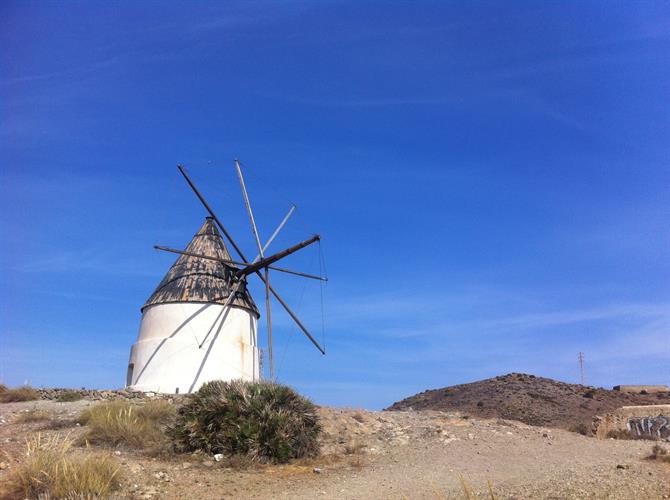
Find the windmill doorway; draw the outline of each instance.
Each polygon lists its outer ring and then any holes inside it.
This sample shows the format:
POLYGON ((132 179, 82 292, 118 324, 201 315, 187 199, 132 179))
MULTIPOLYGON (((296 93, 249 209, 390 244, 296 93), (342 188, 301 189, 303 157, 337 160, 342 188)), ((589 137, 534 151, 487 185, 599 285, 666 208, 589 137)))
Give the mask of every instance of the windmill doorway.
POLYGON ((126 386, 132 385, 132 379, 134 368, 134 363, 129 363, 127 371, 126 386))

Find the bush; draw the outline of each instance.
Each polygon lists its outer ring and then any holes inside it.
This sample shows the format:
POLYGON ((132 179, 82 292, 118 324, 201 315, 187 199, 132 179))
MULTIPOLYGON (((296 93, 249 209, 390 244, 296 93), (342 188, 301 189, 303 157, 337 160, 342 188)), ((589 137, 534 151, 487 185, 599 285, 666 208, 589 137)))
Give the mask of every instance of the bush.
POLYGON ((91 498, 106 497, 119 487, 120 466, 111 458, 92 455, 81 457, 66 456, 72 445, 68 438, 57 435, 50 438, 44 438, 39 434, 29 441, 27 447, 27 458, 10 477, 8 481, 9 490, 19 498, 91 498))
POLYGON ((123 401, 113 401, 93 406, 81 413, 77 421, 87 426, 86 432, 82 438, 85 442, 115 446, 123 445, 132 448, 144 449, 161 444, 166 438, 161 429, 174 418, 175 411, 173 405, 166 401, 158 400, 141 405, 123 401))
POLYGON ((7 389, 4 391, 0 391, 0 402, 3 403, 16 402, 31 401, 35 400, 40 399, 40 395, 38 391, 31 387, 26 385, 18 388, 12 389, 7 389))
POLYGON ((658 460, 663 462, 670 463, 670 452, 669 450, 657 444, 652 447, 652 453, 648 458, 652 460, 658 460))
POLYGON ((56 398, 56 402, 72 402, 81 400, 83 397, 79 392, 72 390, 68 390, 66 391, 60 392, 56 398))
POLYGON ((210 454, 243 455, 256 462, 273 461, 283 463, 295 458, 317 456, 319 451, 318 436, 321 430, 315 406, 308 400, 286 386, 268 383, 255 383, 239 381, 226 382, 212 381, 202 386, 198 392, 190 396, 186 404, 179 409, 175 425, 169 430, 178 451, 190 451, 201 450, 210 454))
POLYGON ((568 430, 585 436, 589 436, 593 434, 590 428, 586 423, 581 422, 571 425, 568 430))
POLYGON ((46 421, 50 420, 54 417, 53 413, 42 409, 33 408, 22 412, 15 418, 14 423, 28 423, 46 421))
POLYGON ((9 390, 9 388, 4 384, 0 383, 0 394, 1 394, 9 390))

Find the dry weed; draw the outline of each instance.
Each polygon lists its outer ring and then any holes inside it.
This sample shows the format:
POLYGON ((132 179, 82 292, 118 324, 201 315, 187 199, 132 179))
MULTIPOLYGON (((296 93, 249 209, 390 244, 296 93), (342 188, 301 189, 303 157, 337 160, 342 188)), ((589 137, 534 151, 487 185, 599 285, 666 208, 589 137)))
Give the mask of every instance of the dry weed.
POLYGON ((657 444, 652 447, 651 455, 648 456, 648 459, 661 461, 662 462, 670 463, 670 451, 662 446, 657 444))
POLYGON ((80 439, 84 442, 113 446, 123 445, 131 448, 144 449, 160 447, 168 440, 163 432, 163 426, 167 425, 174 417, 175 411, 173 405, 166 401, 156 400, 141 405, 123 401, 114 401, 100 404, 84 410, 78 418, 78 422, 87 426, 86 434, 80 439))
POLYGON ((25 401, 31 401, 35 400, 40 399, 40 393, 33 388, 29 386, 23 386, 13 389, 8 389, 5 387, 6 390, 0 392, 0 403, 20 402, 25 401))
MULTIPOLYGON (((459 474, 459 481, 463 490, 463 494, 465 499, 470 500, 474 500, 478 498, 478 495, 463 477, 463 476, 459 474)), ((487 479, 487 488, 488 498, 491 500, 496 500, 491 481, 487 479)))
POLYGON ((26 410, 22 412, 14 419, 14 423, 26 423, 41 422, 51 420, 53 417, 53 413, 49 411, 41 409, 35 408, 31 408, 33 409, 26 410))
POLYGON ((12 474, 8 480, 10 494, 17 498, 74 498, 91 498, 106 497, 119 486, 120 466, 111 458, 88 454, 84 456, 74 457, 68 456, 72 443, 68 436, 55 435, 48 438, 37 433, 27 444, 27 458, 12 474))

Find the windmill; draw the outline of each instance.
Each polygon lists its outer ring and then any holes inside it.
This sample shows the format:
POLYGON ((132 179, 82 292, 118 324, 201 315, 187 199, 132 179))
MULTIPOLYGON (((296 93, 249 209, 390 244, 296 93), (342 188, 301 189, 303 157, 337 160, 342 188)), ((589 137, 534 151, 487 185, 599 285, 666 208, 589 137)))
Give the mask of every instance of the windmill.
POLYGON ((256 381, 260 379, 260 360, 257 339, 257 324, 260 314, 247 288, 247 279, 255 275, 264 283, 270 381, 274 381, 274 368, 271 303, 273 296, 315 347, 324 355, 325 351, 270 282, 270 270, 324 282, 328 278, 275 266, 278 261, 304 248, 320 241, 320 235, 315 235, 281 251, 268 255, 268 249, 296 209, 292 206, 266 242, 262 244, 240 163, 234 161, 257 250, 256 258, 249 260, 224 226, 182 166, 178 165, 179 171, 209 215, 184 251, 162 245, 153 247, 159 250, 179 254, 177 260, 141 309, 142 317, 138 339, 131 349, 126 386, 133 390, 169 393, 192 392, 208 381, 218 379, 228 380, 237 379, 256 381), (230 255, 226 240, 237 254, 236 260, 230 255))

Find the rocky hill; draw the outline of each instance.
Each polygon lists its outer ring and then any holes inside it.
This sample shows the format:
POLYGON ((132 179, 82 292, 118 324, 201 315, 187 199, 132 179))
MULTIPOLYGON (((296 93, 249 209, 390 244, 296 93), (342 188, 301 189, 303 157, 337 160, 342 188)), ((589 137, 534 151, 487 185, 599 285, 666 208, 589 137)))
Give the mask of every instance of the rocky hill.
POLYGON ((588 433, 594 416, 608 413, 621 406, 670 403, 670 393, 646 394, 634 394, 561 382, 532 375, 514 373, 471 383, 425 391, 395 403, 385 410, 436 410, 457 411, 484 418, 500 418, 520 421, 531 425, 556 427, 588 433))

